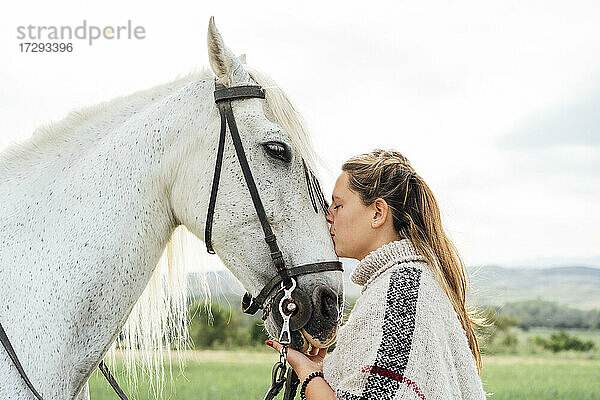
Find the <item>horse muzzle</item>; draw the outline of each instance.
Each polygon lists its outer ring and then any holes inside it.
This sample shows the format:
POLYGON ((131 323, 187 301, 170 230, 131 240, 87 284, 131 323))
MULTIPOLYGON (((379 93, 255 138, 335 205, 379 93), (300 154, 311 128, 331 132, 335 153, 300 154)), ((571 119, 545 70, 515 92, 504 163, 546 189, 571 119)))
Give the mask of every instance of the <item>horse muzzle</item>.
MULTIPOLYGON (((318 285, 314 289, 311 297, 304 290, 296 288, 293 293, 293 306, 294 310, 291 315, 289 325, 292 340, 291 347, 302 352, 306 353, 313 347, 322 348, 330 346, 336 338, 340 315, 337 295, 332 289, 323 285, 318 285)), ((270 311, 277 326, 282 328, 283 320, 278 308, 284 293, 278 293, 272 302, 270 311)), ((283 307, 288 307, 288 300, 284 300, 283 307)))

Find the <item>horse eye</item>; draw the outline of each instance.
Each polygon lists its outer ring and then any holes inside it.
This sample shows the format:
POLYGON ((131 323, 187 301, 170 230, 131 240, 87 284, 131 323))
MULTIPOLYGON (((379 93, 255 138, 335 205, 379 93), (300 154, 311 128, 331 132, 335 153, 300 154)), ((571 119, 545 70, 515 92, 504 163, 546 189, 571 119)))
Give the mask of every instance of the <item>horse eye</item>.
POLYGON ((265 149, 270 156, 274 158, 280 159, 286 162, 290 162, 291 158, 286 146, 279 142, 269 142, 264 145, 265 149))

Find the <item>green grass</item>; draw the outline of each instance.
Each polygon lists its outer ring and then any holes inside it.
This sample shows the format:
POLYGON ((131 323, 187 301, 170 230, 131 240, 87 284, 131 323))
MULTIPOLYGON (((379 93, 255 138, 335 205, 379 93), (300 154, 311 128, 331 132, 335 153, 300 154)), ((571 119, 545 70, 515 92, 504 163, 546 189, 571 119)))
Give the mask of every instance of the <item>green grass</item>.
MULTIPOLYGON (((189 362, 186 366, 185 376, 174 376, 175 390, 167 386, 161 399, 262 399, 268 387, 267 379, 270 375, 270 368, 268 364, 254 365, 243 364, 206 362, 208 363, 189 362)), ((96 376, 90 382, 91 400, 114 400, 116 395, 101 376, 96 376)), ((128 385, 121 385, 129 398, 146 399, 152 398, 148 384, 139 382, 137 392, 125 387, 128 385)), ((126 382, 123 378, 119 382, 126 382)))
MULTIPOLYGON (((174 385, 167 383, 160 399, 165 400, 170 399, 185 400, 216 399, 262 399, 270 384, 270 380, 272 364, 279 358, 276 352, 224 351, 198 351, 187 354, 184 375, 180 374, 174 363, 173 370, 174 385)), ((153 398, 147 377, 140 377, 135 391, 127 383, 126 377, 119 372, 123 372, 117 367, 117 374, 113 368, 113 373, 130 400, 134 398, 142 400, 153 398)), ((114 400, 116 395, 99 371, 98 372, 93 374, 90 380, 90 394, 92 400, 114 400)))
MULTIPOLYGON (((559 355, 527 356, 497 356, 484 358, 484 369, 482 380, 486 391, 495 394, 488 398, 494 400, 545 399, 564 399, 583 400, 600 398, 600 359, 566 358, 559 355)), ((203 351, 186 354, 185 377, 177 374, 176 367, 173 371, 174 379, 173 389, 168 382, 161 399, 193 400, 262 399, 270 383, 270 373, 272 365, 277 360, 277 354, 273 352, 223 351, 203 351)), ((94 373, 90 381, 91 400, 113 400, 117 397, 101 375, 94 373)), ((136 391, 129 387, 126 379, 119 372, 115 376, 131 399, 152 399, 146 379, 141 380, 136 391)))
POLYGON ((495 393, 488 399, 501 400, 540 399, 564 399, 583 400, 600 399, 600 361, 593 360, 552 357, 545 355, 544 357, 530 356, 500 356, 484 358, 484 369, 482 379, 485 391, 495 393))

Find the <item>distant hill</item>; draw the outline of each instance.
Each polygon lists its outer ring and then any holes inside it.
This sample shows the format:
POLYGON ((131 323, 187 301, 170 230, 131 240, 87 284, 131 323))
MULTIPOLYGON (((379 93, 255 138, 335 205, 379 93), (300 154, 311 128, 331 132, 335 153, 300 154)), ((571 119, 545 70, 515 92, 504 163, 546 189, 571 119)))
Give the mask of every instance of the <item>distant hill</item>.
MULTIPOLYGON (((577 266, 559 267, 543 269, 513 268, 506 268, 498 266, 485 266, 469 269, 472 290, 471 294, 479 305, 502 305, 508 302, 523 300, 537 299, 555 301, 561 304, 581 309, 600 309, 600 268, 596 268, 577 266)), ((360 296, 360 287, 350 282, 349 276, 356 263, 353 259, 349 262, 344 261, 345 269, 344 273, 346 296, 355 297, 360 296)))
MULTIPOLYGON (((473 291, 476 296, 477 305, 500 305, 521 300, 537 299, 555 301, 561 304, 581 309, 600 309, 600 268, 595 268, 575 266, 550 268, 546 269, 506 268, 498 266, 484 266, 469 270, 473 291)), ((240 283, 227 271, 215 271, 207 274, 207 279, 213 296, 232 294, 240 296, 245 292, 240 283)), ((349 260, 343 259, 345 269, 344 273, 346 293, 347 297, 356 297, 360 295, 360 287, 350 282, 349 277, 351 271, 356 264, 355 260, 349 260)), ((199 296, 202 292, 201 281, 197 274, 189 274, 188 282, 192 296, 199 296)))
POLYGON ((574 266, 543 269, 515 269, 496 266, 487 266, 470 270, 471 283, 477 296, 477 304, 499 305, 519 300, 536 299, 555 301, 562 304, 582 309, 600 308, 600 268, 574 266))

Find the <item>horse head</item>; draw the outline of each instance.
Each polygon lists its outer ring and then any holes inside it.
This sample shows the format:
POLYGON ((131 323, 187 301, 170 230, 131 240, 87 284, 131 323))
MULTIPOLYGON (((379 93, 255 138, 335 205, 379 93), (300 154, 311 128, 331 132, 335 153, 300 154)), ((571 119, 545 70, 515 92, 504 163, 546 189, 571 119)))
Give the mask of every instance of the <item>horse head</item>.
POLYGON ((244 307, 250 314, 262 308, 267 332, 278 339, 284 321, 278 307, 288 282, 294 281, 292 315, 290 321, 292 347, 306 351, 310 347, 328 347, 335 338, 343 304, 343 279, 325 217, 327 206, 314 173, 316 156, 301 118, 281 89, 266 76, 246 66, 227 48, 211 17, 208 32, 208 49, 210 65, 215 75, 215 88, 234 89, 241 86, 254 86, 254 95, 228 100, 234 121, 234 129, 239 132, 240 148, 235 149, 230 122, 216 103, 211 115, 213 130, 197 149, 190 149, 179 170, 188 172, 178 174, 173 187, 173 212, 178 221, 206 242, 209 251, 213 250, 247 290, 244 307), (206 165, 206 174, 188 173, 195 170, 195 165, 206 165), (251 194, 250 181, 254 182, 260 206, 251 194), (288 279, 278 270, 283 264, 293 277, 288 279), (222 158, 216 157, 222 140, 222 158), (228 129, 223 133, 218 127, 228 124, 228 129), (264 211, 264 218, 258 217, 261 206, 264 211), (243 172, 245 162, 250 172, 243 172))

